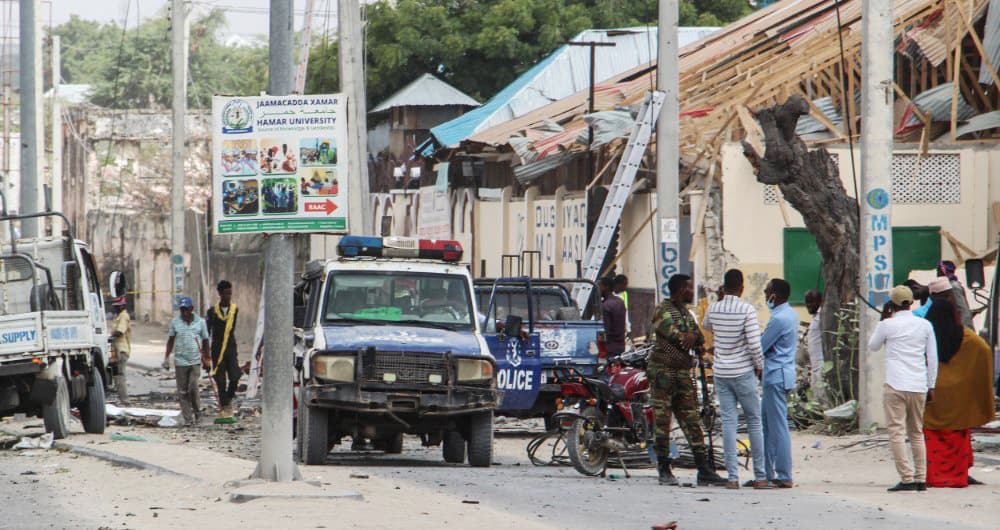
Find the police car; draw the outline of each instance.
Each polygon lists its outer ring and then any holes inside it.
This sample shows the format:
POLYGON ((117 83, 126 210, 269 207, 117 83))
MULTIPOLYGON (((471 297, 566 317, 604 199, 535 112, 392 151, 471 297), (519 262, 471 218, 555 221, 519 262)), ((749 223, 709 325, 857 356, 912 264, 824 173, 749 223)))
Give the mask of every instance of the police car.
POLYGON ((468 269, 459 262, 463 250, 457 241, 347 236, 338 244, 338 259, 310 263, 296 289, 296 362, 299 387, 297 434, 300 459, 307 464, 322 464, 330 448, 347 437, 371 442, 386 453, 401 453, 403 434, 419 435, 425 447, 441 445, 445 462, 487 467, 492 461, 493 413, 498 401, 495 378, 496 363, 483 338, 473 296, 472 280, 468 269))

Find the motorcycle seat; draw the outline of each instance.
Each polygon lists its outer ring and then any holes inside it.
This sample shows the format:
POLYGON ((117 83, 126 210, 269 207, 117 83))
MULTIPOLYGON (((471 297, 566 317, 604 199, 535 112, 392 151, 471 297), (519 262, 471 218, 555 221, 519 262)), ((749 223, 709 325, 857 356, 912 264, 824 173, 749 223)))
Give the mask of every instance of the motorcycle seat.
POLYGON ((591 378, 586 378, 586 380, 595 390, 598 398, 604 401, 614 401, 614 394, 610 385, 605 381, 601 379, 591 378))

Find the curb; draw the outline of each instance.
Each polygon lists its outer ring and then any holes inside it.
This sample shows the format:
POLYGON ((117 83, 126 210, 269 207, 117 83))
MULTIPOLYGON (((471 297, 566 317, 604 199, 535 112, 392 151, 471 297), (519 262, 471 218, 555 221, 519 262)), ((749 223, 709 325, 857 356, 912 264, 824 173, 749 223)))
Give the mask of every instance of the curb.
POLYGON ((60 450, 72 452, 106 461, 115 466, 139 470, 150 471, 157 474, 168 475, 203 483, 203 479, 175 471, 164 467, 106 451, 68 443, 61 441, 55 441, 53 448, 60 450))

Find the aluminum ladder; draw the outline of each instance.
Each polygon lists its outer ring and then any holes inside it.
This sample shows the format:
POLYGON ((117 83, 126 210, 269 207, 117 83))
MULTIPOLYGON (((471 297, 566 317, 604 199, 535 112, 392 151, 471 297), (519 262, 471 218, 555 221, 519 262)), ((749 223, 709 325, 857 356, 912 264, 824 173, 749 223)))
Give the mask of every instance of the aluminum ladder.
MULTIPOLYGON (((631 194, 636 175, 650 140, 666 94, 660 90, 648 93, 640 109, 631 130, 629 141, 622 155, 607 197, 584 256, 582 267, 582 278, 595 282, 599 275, 626 203, 631 194)), ((580 308, 586 307, 592 291, 591 284, 578 284, 573 288, 572 297, 580 308)))

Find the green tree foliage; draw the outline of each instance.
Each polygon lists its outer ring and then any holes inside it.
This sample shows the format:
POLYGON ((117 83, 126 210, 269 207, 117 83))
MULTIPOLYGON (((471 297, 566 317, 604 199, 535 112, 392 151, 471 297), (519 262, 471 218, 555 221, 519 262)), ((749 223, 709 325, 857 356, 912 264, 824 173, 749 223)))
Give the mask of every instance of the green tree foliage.
MULTIPOLYGON (((370 105, 379 102, 425 72, 433 73, 479 100, 489 98, 542 58, 581 31, 590 28, 613 28, 656 24, 657 4, 654 0, 381 0, 367 6, 366 46, 367 92, 370 105)), ((680 25, 718 26, 741 17, 751 11, 746 0, 698 0, 681 2, 680 25)), ((312 49, 306 86, 310 93, 338 91, 336 43, 324 41, 312 49)))
MULTIPOLYGON (((52 31, 62 39, 62 78, 64 82, 94 85, 91 101, 98 105, 114 108, 143 108, 151 106, 170 107, 172 98, 171 48, 170 22, 164 13, 123 30, 121 26, 84 20, 75 16, 52 31)), ((214 11, 191 22, 189 58, 188 104, 193 108, 209 108, 213 94, 256 94, 267 87, 267 49, 261 46, 227 47, 219 41, 220 30, 226 21, 221 11, 214 11)))

